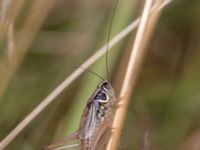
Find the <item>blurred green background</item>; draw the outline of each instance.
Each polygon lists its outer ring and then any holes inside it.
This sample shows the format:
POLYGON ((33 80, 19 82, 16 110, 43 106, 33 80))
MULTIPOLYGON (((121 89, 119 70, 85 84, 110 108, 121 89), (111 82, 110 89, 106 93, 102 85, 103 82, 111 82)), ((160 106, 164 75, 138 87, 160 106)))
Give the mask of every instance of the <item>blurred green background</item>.
MULTIPOLYGON (((199 11, 200 7, 200 1, 196 0, 191 1, 187 0, 173 0, 163 11, 158 21, 147 48, 147 52, 145 56, 136 87, 133 93, 121 139, 121 143, 119 143, 119 149, 126 150, 141 150, 145 132, 149 132, 149 150, 200 150, 200 145, 198 139, 200 139, 200 121, 199 117, 200 109, 200 83, 200 72, 199 68, 200 62, 200 15, 199 11)), ((108 27, 113 9, 113 2, 104 0, 89 0, 85 1, 77 0, 59 0, 54 3, 52 8, 49 12, 41 27, 32 41, 30 47, 21 63, 17 68, 6 89, 0 98, 0 139, 2 139, 60 83, 77 67, 106 42, 108 35, 108 27)), ((78 128, 81 114, 86 103, 91 94, 100 80, 89 73, 84 73, 72 84, 52 103, 4 149, 11 150, 36 150, 41 149, 45 146, 67 136, 78 128)), ((128 0, 119 1, 113 24, 111 35, 114 36, 139 15, 144 1, 128 0)), ((43 13, 43 9, 31 10, 31 6, 38 1, 23 1, 23 6, 20 11, 19 16, 15 19, 14 26, 15 38, 20 41, 26 40, 26 35, 19 38, 18 36, 24 27, 23 22, 29 13, 43 13)), ((118 69, 118 65, 124 50, 127 46, 130 37, 126 37, 123 41, 118 43, 108 55, 109 61, 109 69, 113 79, 118 69)), ((90 68, 97 73, 103 75, 106 79, 105 56, 90 68)), ((0 40, 0 56, 4 55, 6 47, 6 34, 0 40)), ((0 75, 1 81, 5 78, 2 74, 7 71, 0 63, 0 75)), ((39 18, 33 18, 35 25, 39 18)), ((3 0, 0 1, 2 6, 3 0)), ((15 59, 14 55, 11 59, 15 59)), ((53 1, 46 1, 50 3, 53 1)))

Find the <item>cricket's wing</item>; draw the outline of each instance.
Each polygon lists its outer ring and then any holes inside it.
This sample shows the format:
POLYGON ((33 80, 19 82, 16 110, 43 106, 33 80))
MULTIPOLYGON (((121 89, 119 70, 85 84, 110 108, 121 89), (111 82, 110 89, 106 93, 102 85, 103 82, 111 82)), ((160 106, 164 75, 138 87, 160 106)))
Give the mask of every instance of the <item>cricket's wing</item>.
POLYGON ((69 141, 78 140, 79 138, 78 134, 79 136, 79 131, 75 131, 74 133, 62 140, 54 144, 48 146, 43 149, 46 150, 58 150, 72 148, 77 148, 81 145, 79 144, 68 145, 70 144, 67 145, 67 144, 69 141))
POLYGON ((79 130, 79 138, 82 139, 86 139, 92 136, 93 133, 95 129, 96 117, 97 105, 96 107, 97 103, 90 103, 92 104, 88 104, 90 105, 86 107, 82 116, 80 125, 79 130))

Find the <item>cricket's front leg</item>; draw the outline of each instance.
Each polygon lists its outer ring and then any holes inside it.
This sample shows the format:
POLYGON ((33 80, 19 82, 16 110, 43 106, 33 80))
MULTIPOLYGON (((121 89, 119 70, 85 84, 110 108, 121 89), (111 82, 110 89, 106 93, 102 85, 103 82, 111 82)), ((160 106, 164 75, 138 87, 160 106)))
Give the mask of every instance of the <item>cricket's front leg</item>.
POLYGON ((115 100, 111 107, 115 109, 116 109, 120 108, 123 104, 123 97, 117 97, 119 98, 115 98, 115 100))

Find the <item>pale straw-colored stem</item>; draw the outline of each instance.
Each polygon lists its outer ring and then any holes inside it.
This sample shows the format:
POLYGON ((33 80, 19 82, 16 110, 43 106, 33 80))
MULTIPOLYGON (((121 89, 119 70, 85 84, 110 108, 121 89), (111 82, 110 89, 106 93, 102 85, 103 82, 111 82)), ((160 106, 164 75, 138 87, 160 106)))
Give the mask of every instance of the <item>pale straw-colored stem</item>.
POLYGON ((11 65, 15 63, 16 52, 15 45, 14 30, 14 24, 12 19, 10 19, 8 27, 7 36, 7 55, 10 65, 13 66, 11 65))
POLYGON ((15 52, 14 35, 14 22, 13 17, 11 12, 12 8, 13 0, 2 0, 0 6, 1 4, 0 13, 0 42, 2 42, 2 41, 1 37, 2 38, 5 31, 7 34, 7 42, 6 40, 7 46, 7 52, 6 50, 7 57, 11 65, 13 62, 13 57, 15 52))
POLYGON ((6 19, 11 6, 12 0, 2 0, 0 3, 1 8, 0 9, 0 27, 2 27, 2 23, 3 25, 6 21, 7 23, 6 19))
POLYGON ((26 0, 1 0, 0 3, 1 8, 0 9, 0 42, 2 42, 2 40, 5 35, 6 34, 9 27, 8 27, 10 23, 10 19, 12 18, 12 22, 15 22, 15 20, 17 17, 25 1, 26 0))
POLYGON ((126 69, 125 74, 121 88, 121 90, 119 96, 121 100, 120 107, 116 110, 114 119, 112 127, 114 130, 107 147, 107 150, 116 150, 120 140, 121 130, 122 130, 125 119, 126 114, 130 100, 132 92, 133 86, 135 85, 138 72, 139 68, 141 64, 144 53, 145 47, 147 43, 152 32, 152 30, 158 17, 159 12, 164 6, 170 2, 171 1, 169 1, 162 3, 161 4, 159 0, 155 1, 155 4, 152 9, 152 13, 153 12, 150 17, 151 8, 153 1, 154 0, 146 0, 146 1, 141 19, 135 39, 128 62, 127 68, 126 69))
POLYGON ((149 150, 149 145, 150 145, 149 141, 150 135, 148 131, 147 130, 144 134, 142 146, 141 150, 149 150))
POLYGON ((148 19, 150 13, 150 9, 153 2, 153 0, 146 0, 146 2, 142 16, 139 26, 136 36, 135 41, 133 46, 131 55, 130 56, 129 62, 127 67, 127 71, 125 75, 124 82, 121 89, 120 97, 124 97, 127 92, 127 89, 129 89, 129 80, 130 82, 133 74, 132 73, 134 68, 133 68, 136 61, 136 56, 137 58, 140 48, 139 50, 144 34, 148 19))
POLYGON ((145 6, 143 10, 143 12, 139 26, 136 36, 135 40, 130 56, 124 79, 122 85, 120 93, 120 97, 124 99, 122 99, 123 103, 123 106, 119 107, 116 111, 115 116, 113 123, 114 132, 113 133, 108 145, 107 150, 113 150, 117 149, 118 143, 119 143, 121 130, 124 123, 125 114, 128 106, 128 102, 130 98, 130 94, 132 89, 132 84, 130 84, 130 81, 132 81, 133 71, 135 70, 133 70, 135 66, 135 62, 139 52, 142 39, 143 39, 144 33, 147 23, 150 12, 150 9, 152 5, 153 1, 154 0, 146 0, 145 6))
POLYGON ((1 0, 0 3, 0 45, 2 42, 2 40, 4 36, 4 33, 8 32, 7 31, 8 25, 10 14, 11 7, 12 1, 13 0, 1 0))

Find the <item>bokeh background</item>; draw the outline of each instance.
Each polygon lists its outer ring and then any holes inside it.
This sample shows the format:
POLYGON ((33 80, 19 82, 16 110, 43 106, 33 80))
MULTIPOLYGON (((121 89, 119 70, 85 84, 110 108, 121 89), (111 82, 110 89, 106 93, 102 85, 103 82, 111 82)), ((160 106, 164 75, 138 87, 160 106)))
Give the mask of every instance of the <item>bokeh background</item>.
MULTIPOLYGON (((1 26, 0 41, 0 85, 2 89, 0 89, 0 139, 2 139, 29 113, 60 83, 75 69, 107 41, 108 33, 108 29, 113 9, 113 1, 101 0, 89 0, 85 1, 77 0, 61 0, 57 1, 51 0, 31 0, 27 1, 21 0, 17 3, 11 0, 7 0, 8 5, 5 6, 5 0, 1 0, 0 19, 1 26), (14 32, 9 32, 8 27, 12 21, 14 32), (9 51, 10 44, 13 51, 9 51), (3 83, 8 80, 7 84, 3 83)), ((200 1, 196 0, 174 0, 164 9, 156 25, 149 42, 143 64, 139 74, 137 84, 134 90, 119 145, 119 149, 126 150, 137 150, 141 149, 145 134, 148 133, 149 150, 200 150, 200 119, 199 115, 200 111, 200 72, 199 68, 200 62, 200 15, 199 11, 200 7, 200 1)), ((38 150, 49 144, 65 137, 77 129, 82 111, 88 99, 100 80, 86 71, 61 94, 6 147, 7 150, 38 150)), ((111 36, 114 36, 138 16, 141 12, 144 1, 130 0, 119 1, 112 27, 111 36)), ((120 74, 119 65, 123 53, 128 46, 132 36, 131 36, 118 43, 108 55, 109 61, 109 70, 112 78, 112 82, 117 83, 116 73, 120 74)), ((90 69, 106 78, 105 56, 97 62, 90 69)))

